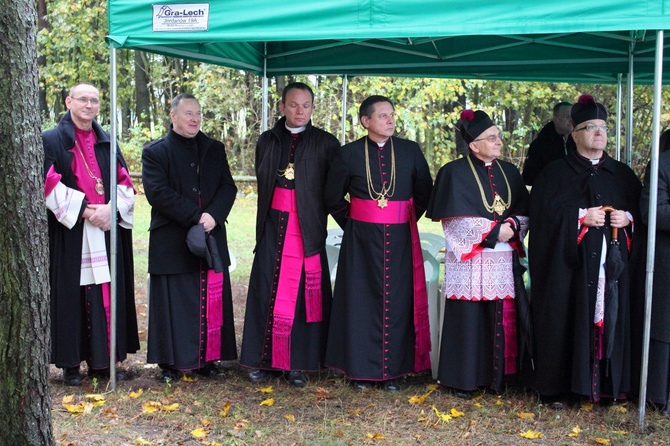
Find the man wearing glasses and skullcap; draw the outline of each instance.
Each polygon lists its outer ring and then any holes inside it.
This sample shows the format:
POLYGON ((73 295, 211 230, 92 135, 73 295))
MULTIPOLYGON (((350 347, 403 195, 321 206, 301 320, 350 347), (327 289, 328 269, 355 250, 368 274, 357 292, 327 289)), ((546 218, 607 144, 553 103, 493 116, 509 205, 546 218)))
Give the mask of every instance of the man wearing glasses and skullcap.
POLYGON ((440 335, 438 382, 442 385, 451 388, 458 397, 469 398, 480 389, 496 393, 504 390, 506 384, 517 372, 518 359, 515 300, 525 296, 515 296, 515 286, 513 262, 518 262, 518 256, 525 257, 523 241, 527 228, 528 193, 518 169, 511 163, 499 159, 503 143, 500 131, 484 111, 463 110, 459 130, 469 149, 467 155, 443 166, 438 173, 427 211, 427 217, 441 222, 445 238, 445 271, 443 291, 443 325, 440 335))
POLYGON ((572 107, 571 116, 574 126, 572 134, 578 150, 548 165, 536 179, 531 193, 529 255, 531 279, 531 302, 535 340, 535 369, 528 382, 548 404, 558 409, 581 399, 606 404, 618 403, 630 389, 630 288, 629 259, 632 253, 634 226, 640 221, 638 207, 641 183, 629 166, 610 157, 605 150, 608 136, 607 109, 590 95, 582 95, 572 107), (616 260, 621 272, 614 277, 610 260, 616 260), (613 295, 611 285, 616 282, 619 294, 613 295))
MULTIPOLYGON (((91 84, 80 83, 71 88, 65 102, 68 111, 56 127, 43 133, 45 185, 44 192, 48 214, 50 263, 51 347, 51 362, 63 370, 63 384, 74 386, 81 385, 80 362, 87 361, 89 377, 105 378, 109 376, 110 314, 110 231, 112 218, 109 201, 111 193, 116 193, 118 211, 117 216, 118 234, 116 250, 117 273, 116 278, 117 305, 116 360, 123 361, 128 353, 135 353, 139 348, 134 296, 133 256, 131 230, 133 226, 134 192, 126 164, 119 151, 114 162, 117 174, 117 186, 115 191, 110 191, 110 138, 95 119, 100 109, 99 90, 91 84)), ((116 379, 125 379, 125 372, 117 371, 116 379)))

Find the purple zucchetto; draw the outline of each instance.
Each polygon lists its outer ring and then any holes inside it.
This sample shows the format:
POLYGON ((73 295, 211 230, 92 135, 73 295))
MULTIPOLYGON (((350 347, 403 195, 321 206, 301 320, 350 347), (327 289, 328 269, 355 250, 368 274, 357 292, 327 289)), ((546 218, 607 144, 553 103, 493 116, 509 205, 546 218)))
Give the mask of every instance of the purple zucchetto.
POLYGON ((478 110, 473 112, 473 110, 468 109, 462 111, 460 117, 461 124, 459 129, 464 140, 468 143, 472 142, 474 140, 486 130, 495 125, 485 111, 478 110))
POLYGON ((596 102, 593 96, 588 94, 582 94, 579 98, 577 103, 573 104, 570 115, 575 126, 587 120, 600 119, 606 121, 608 116, 606 108, 601 104, 596 102))

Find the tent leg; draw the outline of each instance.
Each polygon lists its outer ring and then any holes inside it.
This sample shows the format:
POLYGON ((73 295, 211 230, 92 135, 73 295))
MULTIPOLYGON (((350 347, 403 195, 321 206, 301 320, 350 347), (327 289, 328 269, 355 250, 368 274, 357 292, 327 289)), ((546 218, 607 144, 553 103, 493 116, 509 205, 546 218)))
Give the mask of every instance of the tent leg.
POLYGON ((110 205, 111 213, 110 246, 110 275, 111 279, 110 286, 110 356, 109 360, 110 364, 109 370, 110 374, 109 382, 109 386, 113 391, 116 387, 116 343, 117 323, 116 312, 117 304, 117 234, 118 230, 117 225, 117 165, 116 161, 117 157, 117 136, 118 132, 116 115, 117 103, 117 68, 116 49, 112 44, 110 58, 110 71, 111 89, 110 112, 111 135, 110 142, 110 205))
POLYGON ((639 415, 639 429, 643 431, 645 423, 645 417, 647 386, 650 336, 650 324, 652 304, 653 277, 655 257, 655 245, 657 218, 658 180, 659 141, 662 93, 663 51, 664 31, 657 31, 655 63, 653 111, 652 128, 652 137, 650 177, 648 231, 645 286, 645 302, 641 373, 640 374, 639 415))

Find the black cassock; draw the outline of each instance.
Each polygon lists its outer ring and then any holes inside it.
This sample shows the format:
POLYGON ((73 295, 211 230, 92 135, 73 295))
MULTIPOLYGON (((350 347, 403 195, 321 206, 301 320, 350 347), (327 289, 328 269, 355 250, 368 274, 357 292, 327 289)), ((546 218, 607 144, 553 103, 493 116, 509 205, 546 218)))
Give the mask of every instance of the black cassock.
MULTIPOLYGON (((389 380, 415 371, 415 336, 413 300, 412 254, 409 224, 378 224, 359 221, 348 218, 345 226, 337 272, 326 360, 326 366, 343 371, 348 378, 363 380, 389 380)), ((413 198, 418 219, 425 210, 432 189, 432 179, 425 159, 418 145, 411 141, 392 137, 395 154, 396 186, 390 201, 405 201, 413 198)), ((367 182, 364 144, 367 136, 341 148, 341 158, 335 160, 329 172, 325 193, 326 209, 337 209, 346 193, 355 198, 370 200, 367 182)), ((392 168, 391 141, 387 141, 383 149, 379 149, 376 143, 368 139, 370 174, 375 190, 381 190, 381 178, 389 179, 392 168)))

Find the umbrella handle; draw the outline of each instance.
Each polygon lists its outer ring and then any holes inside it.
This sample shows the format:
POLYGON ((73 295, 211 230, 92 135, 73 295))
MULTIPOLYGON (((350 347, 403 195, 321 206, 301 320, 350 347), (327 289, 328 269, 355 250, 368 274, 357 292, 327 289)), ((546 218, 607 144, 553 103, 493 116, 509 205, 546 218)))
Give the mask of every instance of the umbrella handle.
MULTIPOLYGON (((604 212, 609 213, 616 210, 614 207, 610 206, 603 206, 602 209, 604 212)), ((618 228, 614 228, 613 226, 612 231, 612 240, 614 240, 618 239, 618 228)))

